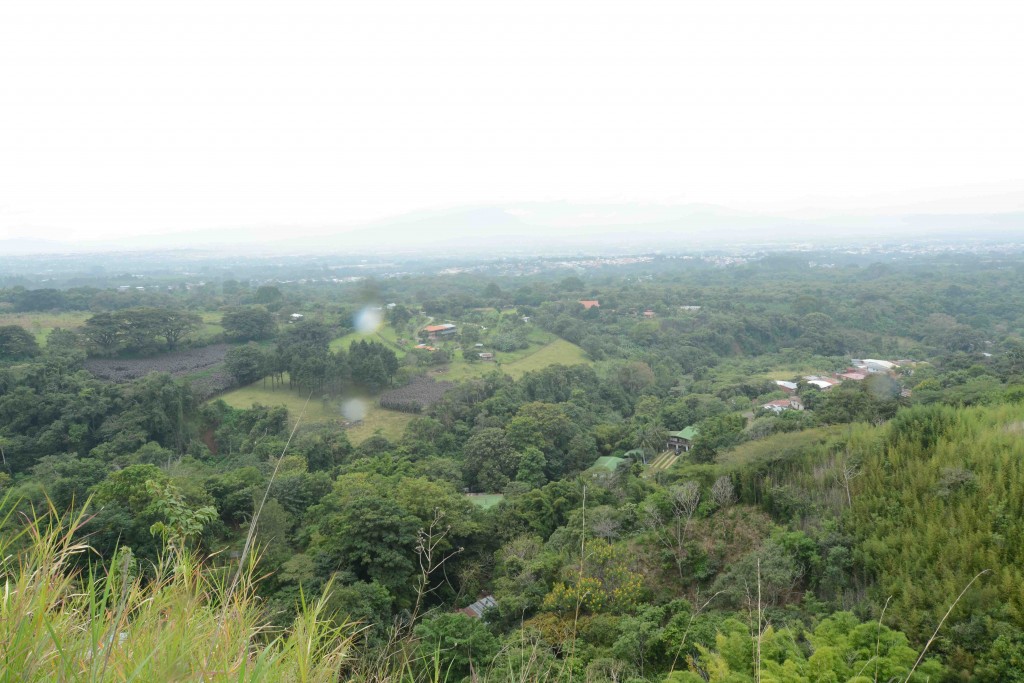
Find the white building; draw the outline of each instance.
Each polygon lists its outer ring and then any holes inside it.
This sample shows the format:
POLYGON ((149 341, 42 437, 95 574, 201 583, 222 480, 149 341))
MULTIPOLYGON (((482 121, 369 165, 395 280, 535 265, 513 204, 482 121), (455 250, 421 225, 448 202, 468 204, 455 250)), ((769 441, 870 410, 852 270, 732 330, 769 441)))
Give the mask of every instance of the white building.
POLYGON ((863 359, 863 368, 867 370, 870 373, 886 373, 891 372, 897 368, 897 364, 890 361, 874 359, 863 359))
POLYGON ((806 376, 804 379, 808 385, 814 386, 823 391, 828 390, 840 382, 819 376, 806 376))

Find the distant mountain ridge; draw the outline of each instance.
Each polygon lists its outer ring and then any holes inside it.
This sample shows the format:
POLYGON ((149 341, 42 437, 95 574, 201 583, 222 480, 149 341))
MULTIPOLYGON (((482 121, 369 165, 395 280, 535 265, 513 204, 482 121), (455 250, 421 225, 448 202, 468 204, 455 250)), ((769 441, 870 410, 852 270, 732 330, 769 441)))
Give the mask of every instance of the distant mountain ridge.
POLYGON ((421 211, 357 225, 335 226, 258 226, 128 237, 120 240, 65 242, 20 238, 0 241, 0 254, 11 255, 55 253, 230 248, 242 253, 366 251, 436 253, 471 253, 500 252, 513 254, 560 249, 627 248, 637 250, 715 249, 744 245, 790 244, 801 241, 824 245, 855 241, 888 242, 924 238, 1015 239, 1024 234, 1024 211, 993 213, 941 213, 847 214, 809 219, 742 211, 707 204, 667 205, 609 204, 577 205, 565 202, 536 202, 421 211))

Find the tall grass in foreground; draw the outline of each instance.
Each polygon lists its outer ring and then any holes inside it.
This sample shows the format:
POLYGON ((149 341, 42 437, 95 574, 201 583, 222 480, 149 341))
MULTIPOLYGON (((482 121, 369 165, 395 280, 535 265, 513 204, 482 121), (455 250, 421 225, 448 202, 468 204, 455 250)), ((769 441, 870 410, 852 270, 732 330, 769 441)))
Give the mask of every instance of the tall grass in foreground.
MULTIPOLYGON (((337 681, 352 649, 352 627, 333 625, 324 615, 324 599, 301 605, 293 625, 283 632, 271 630, 255 590, 254 562, 248 565, 231 591, 224 573, 203 565, 191 551, 172 548, 145 579, 139 576, 130 552, 120 552, 105 575, 79 568, 89 548, 75 537, 85 520, 84 514, 63 517, 52 510, 24 521, 21 532, 0 538, 0 681, 32 682, 37 681, 266 681, 303 682, 337 681)), ((10 512, 0 520, 0 528, 11 528, 10 512)))

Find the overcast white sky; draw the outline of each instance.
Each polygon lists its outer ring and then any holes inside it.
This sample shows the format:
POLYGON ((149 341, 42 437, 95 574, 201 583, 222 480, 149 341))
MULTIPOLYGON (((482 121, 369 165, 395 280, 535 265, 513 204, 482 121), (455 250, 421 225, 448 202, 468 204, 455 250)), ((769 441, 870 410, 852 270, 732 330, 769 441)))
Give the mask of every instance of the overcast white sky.
POLYGON ((3 0, 0 4, 0 235, 75 239, 253 225, 320 226, 368 219, 424 207, 553 199, 574 201, 709 202, 740 208, 853 207, 865 196, 884 194, 896 203, 921 188, 955 188, 955 194, 1024 188, 1024 39, 1024 3, 1009 1, 653 0, 362 0, 173 0, 3 0))

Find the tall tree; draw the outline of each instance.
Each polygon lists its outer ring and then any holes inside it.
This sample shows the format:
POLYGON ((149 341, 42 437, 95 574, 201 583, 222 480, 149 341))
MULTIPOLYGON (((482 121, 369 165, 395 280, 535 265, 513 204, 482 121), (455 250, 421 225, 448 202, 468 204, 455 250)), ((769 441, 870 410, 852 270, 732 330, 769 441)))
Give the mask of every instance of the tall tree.
POLYGON ((230 349, 225 356, 225 366, 238 385, 245 385, 256 381, 261 378, 266 367, 266 362, 263 351, 255 344, 252 343, 230 349))
POLYGON ((0 361, 9 360, 20 360, 38 355, 40 349, 33 335, 18 325, 0 326, 0 361))
POLYGON ((83 335, 95 348, 104 353, 109 354, 116 352, 122 340, 123 330, 119 317, 113 313, 106 312, 95 314, 85 321, 83 335))
POLYGON ((157 334, 164 337, 169 351, 173 351, 182 339, 201 327, 202 323, 201 317, 195 314, 179 311, 163 309, 159 315, 156 326, 157 334))
POLYGON ((376 475, 352 474, 338 477, 332 493, 324 497, 323 502, 312 510, 311 519, 315 521, 321 537, 316 546, 333 568, 347 571, 359 581, 376 581, 408 607, 413 597, 411 588, 415 571, 415 546, 421 522, 391 498, 389 482, 376 475))
POLYGON ((273 317, 264 306, 247 306, 230 309, 222 316, 221 324, 227 337, 240 341, 257 341, 273 337, 276 331, 276 325, 273 317))
POLYGON ((516 472, 518 457, 512 445, 501 428, 487 428, 472 436, 466 443, 463 449, 464 471, 466 482, 473 490, 501 491, 516 472))

